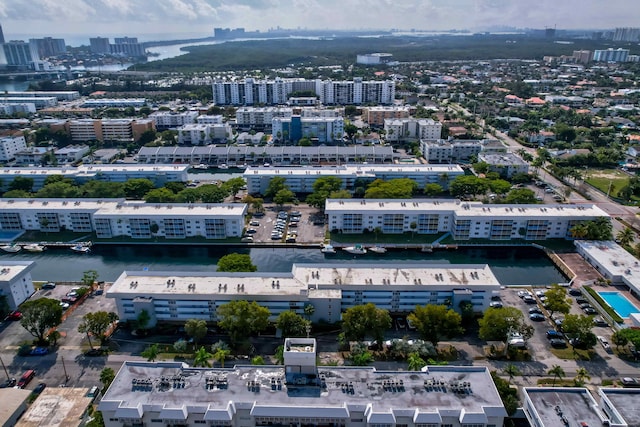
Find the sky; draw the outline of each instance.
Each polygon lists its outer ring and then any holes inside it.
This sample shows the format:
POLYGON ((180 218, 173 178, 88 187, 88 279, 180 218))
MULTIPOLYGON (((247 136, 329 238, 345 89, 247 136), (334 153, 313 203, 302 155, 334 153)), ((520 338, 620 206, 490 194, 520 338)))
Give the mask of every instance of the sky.
POLYGON ((640 26, 640 8, 634 3, 638 0, 0 0, 0 20, 6 40, 22 38, 48 36, 78 39, 83 37, 126 35, 139 37, 143 40, 152 40, 212 36, 213 27, 243 27, 247 30, 265 30, 279 26, 285 28, 330 29, 416 29, 432 31, 455 29, 484 30, 498 26, 507 26, 520 28, 603 29, 627 26, 640 26))

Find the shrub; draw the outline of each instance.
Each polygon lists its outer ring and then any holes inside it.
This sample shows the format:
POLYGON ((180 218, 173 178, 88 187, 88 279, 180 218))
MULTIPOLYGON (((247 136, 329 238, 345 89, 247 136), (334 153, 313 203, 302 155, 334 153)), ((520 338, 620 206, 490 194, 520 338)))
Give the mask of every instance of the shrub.
POLYGON ((584 288, 596 301, 611 318, 617 323, 623 323, 624 321, 602 298, 598 293, 589 286, 584 286, 584 288))

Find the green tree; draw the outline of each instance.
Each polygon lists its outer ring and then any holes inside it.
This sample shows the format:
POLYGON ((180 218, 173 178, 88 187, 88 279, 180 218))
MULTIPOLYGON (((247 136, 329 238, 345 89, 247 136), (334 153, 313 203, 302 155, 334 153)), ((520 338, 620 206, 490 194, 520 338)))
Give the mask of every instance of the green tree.
POLYGON ((108 367, 106 367, 101 370, 100 375, 100 380, 103 385, 103 394, 107 390, 115 378, 115 372, 112 368, 108 367))
POLYGON ((180 340, 175 341, 173 345, 174 352, 175 351, 179 353, 184 353, 187 349, 187 341, 183 339, 178 339, 180 340))
POLYGON ((127 198, 132 199, 141 200, 143 196, 155 187, 152 181, 148 179, 142 178, 136 178, 134 179, 129 179, 124 183, 123 188, 125 194, 127 198))
POLYGON ((35 196, 39 198, 78 198, 81 196, 81 192, 80 188, 74 185, 70 184, 66 182, 58 182, 47 185, 36 192, 35 196))
POLYGON ((615 333, 616 339, 623 343, 624 340, 624 344, 620 345, 626 345, 630 342, 636 349, 640 349, 640 330, 633 328, 626 328, 620 330, 615 333))
POLYGON ((536 196, 535 192, 527 188, 517 188, 510 191, 505 197, 505 203, 514 204, 533 204, 537 203, 536 196))
POLYGON ((576 386, 580 387, 584 386, 586 380, 590 380, 592 378, 591 377, 588 372, 584 367, 581 367, 576 370, 576 375, 574 379, 574 382, 576 386))
POLYGON ((615 344, 618 350, 622 347, 626 346, 629 342, 629 338, 623 333, 624 329, 622 329, 614 332, 611 337, 611 341, 615 344))
POLYGON ((231 253, 223 256, 219 260, 217 264, 217 271, 222 272, 253 272, 257 271, 257 267, 252 263, 250 255, 246 254, 231 253))
POLYGON ((295 194, 290 190, 285 188, 278 191, 273 198, 274 203, 275 203, 279 206, 283 206, 284 204, 291 203, 295 201, 295 194))
POLYGON ((554 284, 551 288, 546 291, 545 294, 546 299, 545 302, 547 309, 552 317, 555 312, 559 312, 566 315, 570 311, 571 305, 571 299, 567 295, 566 290, 558 284, 554 284))
POLYGON ((358 133, 358 129, 355 125, 348 121, 345 121, 344 128, 344 132, 346 133, 348 138, 353 141, 354 136, 358 133))
POLYGON ((62 308, 57 300, 48 298, 39 298, 41 299, 29 300, 23 303, 20 308, 23 316, 20 321, 21 325, 33 336, 37 339, 39 344, 44 344, 46 341, 46 332, 50 329, 59 325, 62 319, 62 308))
POLYGON ((223 202, 225 198, 229 195, 228 189, 222 187, 214 184, 208 184, 198 187, 197 189, 199 193, 201 201, 204 203, 219 203, 223 202))
POLYGON ((305 304, 305 305, 303 310, 305 315, 309 321, 314 314, 315 312, 315 308, 313 304, 309 303, 305 304))
POLYGON ((391 327, 391 318, 387 310, 378 308, 372 303, 364 305, 358 305, 347 309, 343 314, 342 332, 347 340, 353 340, 362 341, 369 334, 373 337, 380 346, 384 338, 384 332, 391 327))
POLYGON ((32 178, 20 176, 16 176, 13 180, 9 185, 8 190, 21 190, 30 193, 33 191, 34 179, 32 178))
POLYGON ((593 324, 593 316, 567 314, 563 322, 563 331, 567 337, 577 339, 581 346, 587 348, 593 347, 597 341, 596 335, 592 332, 593 324))
POLYGON ((286 186, 286 181, 284 177, 277 176, 270 179, 269 183, 265 191, 264 196, 268 198, 273 198, 280 191, 284 189, 289 189, 287 185, 286 186))
POLYGON ((517 410, 520 405, 517 398, 517 390, 511 387, 509 383, 503 379, 499 377, 496 371, 491 371, 491 376, 500 396, 505 407, 505 409, 508 415, 513 415, 517 410))
POLYGON ((278 365, 284 365, 284 347, 285 346, 281 345, 276 348, 276 350, 274 354, 274 358, 276 361, 278 365))
POLYGON ((82 193, 82 197, 91 198, 121 198, 125 197, 125 191, 124 193, 123 183, 92 180, 86 183, 78 189, 82 193))
POLYGON ((257 356, 256 356, 251 359, 251 364, 260 366, 265 365, 265 361, 263 357, 259 355, 257 356))
POLYGON ((229 355, 230 354, 230 350, 226 349, 218 349, 213 355, 214 360, 220 363, 221 367, 224 368, 224 364, 226 359, 229 355))
POLYGON ((149 313, 146 309, 142 309, 144 310, 141 310, 136 319, 136 327, 141 330, 144 331, 146 330, 151 320, 151 317, 149 313))
MULTIPOLYGON (((210 367, 209 359, 216 356, 207 351, 205 347, 200 347, 194 355, 194 361, 193 363, 194 367, 202 366, 203 367, 210 367)), ((218 351, 223 351, 222 349, 218 351)))
POLYGON ((629 227, 625 227, 625 228, 621 230, 617 233, 616 238, 620 245, 625 246, 629 246, 635 239, 635 234, 633 230, 629 227))
POLYGON ((561 366, 557 365, 553 365, 548 371, 547 373, 554 376, 552 385, 555 386, 555 382, 559 379, 560 380, 565 376, 565 372, 563 368, 561 366))
POLYGON ((246 180, 241 177, 237 177, 227 180, 221 185, 228 190, 229 194, 235 197, 235 196, 242 188, 246 186, 246 180))
POLYGON ((271 314, 268 308, 261 306, 256 301, 235 300, 218 307, 217 311, 218 321, 218 325, 228 333, 232 342, 235 344, 239 343, 241 338, 246 337, 254 333, 260 332, 267 328, 269 324, 269 318, 271 314))
POLYGON ((514 376, 521 375, 521 371, 514 365, 513 364, 509 364, 504 367, 503 371, 509 378, 509 386, 514 376))
POLYGON ((201 339, 205 337, 207 333, 207 324, 205 320, 195 319, 190 319, 186 321, 184 328, 185 328, 185 332, 189 337, 193 338, 194 346, 195 347, 201 339))
POLYGON ((484 340, 489 341, 506 341, 510 332, 515 332, 520 333, 524 339, 529 339, 533 334, 533 327, 525 323, 522 311, 515 307, 505 307, 497 308, 491 307, 485 311, 483 317, 479 319, 479 337, 484 340))
POLYGON ((442 194, 444 190, 442 186, 440 184, 434 183, 430 183, 425 186, 424 190, 424 194, 429 197, 434 197, 442 194))
POLYGON ((417 352, 413 352, 408 355, 408 370, 413 371, 418 371, 422 369, 426 364, 426 362, 421 358, 419 353, 417 352))
POLYGON ((364 197, 368 199, 405 199, 413 197, 418 188, 416 182, 407 178, 399 178, 386 181, 377 179, 370 183, 366 189, 364 197))
POLYGON ((462 175, 455 178, 449 185, 449 190, 452 196, 456 197, 467 196, 465 195, 475 196, 479 194, 485 194, 488 189, 488 184, 486 180, 473 176, 462 175))
POLYGON ((27 192, 23 190, 10 190, 6 192, 5 192, 2 197, 6 199, 13 198, 28 198, 32 197, 32 194, 27 192))
POLYGON ((373 362, 374 360, 373 354, 368 350, 367 346, 361 343, 357 343, 351 351, 350 356, 351 363, 355 366, 366 366, 373 362))
POLYGON ((136 142, 140 145, 145 145, 152 142, 156 140, 157 136, 157 135, 156 131, 152 130, 148 130, 144 132, 143 132, 140 136, 136 142))
POLYGON ((153 189, 146 193, 143 198, 148 203, 172 203, 176 201, 176 195, 172 191, 168 189, 163 187, 164 188, 159 188, 153 189))
POLYGON ((310 325, 309 321, 304 318, 293 311, 282 311, 276 321, 276 327, 281 330, 284 337, 304 337, 307 333, 307 329, 310 325))
POLYGON ((106 340, 106 333, 111 325, 118 320, 117 314, 113 312, 98 311, 96 312, 90 312, 84 315, 80 324, 78 327, 78 332, 82 333, 86 333, 91 348, 93 348, 90 338, 90 335, 92 335, 100 340, 103 345, 106 340))
POLYGON ((440 339, 454 337, 462 333, 463 330, 461 326, 462 319, 460 315, 452 309, 450 309, 443 305, 437 305, 430 304, 423 306, 416 306, 415 310, 407 317, 412 323, 420 334, 422 338, 430 342, 436 347, 440 339))
POLYGON ((159 349, 157 344, 153 344, 149 346, 145 349, 145 350, 141 352, 141 356, 152 362, 156 360, 159 354, 159 349))
POLYGON ((95 270, 88 270, 83 272, 83 275, 81 281, 83 285, 89 287, 93 285, 96 281, 99 276, 98 272, 95 270))
POLYGON ((498 180, 493 180, 488 183, 490 190, 497 194, 501 195, 505 194, 509 192, 511 188, 511 183, 505 180, 501 179, 496 179, 498 180))
POLYGON ((333 193, 338 192, 343 187, 343 182, 340 178, 332 176, 327 176, 325 177, 321 177, 316 180, 313 185, 313 192, 307 196, 306 203, 313 207, 320 209, 324 209, 326 199, 333 193))

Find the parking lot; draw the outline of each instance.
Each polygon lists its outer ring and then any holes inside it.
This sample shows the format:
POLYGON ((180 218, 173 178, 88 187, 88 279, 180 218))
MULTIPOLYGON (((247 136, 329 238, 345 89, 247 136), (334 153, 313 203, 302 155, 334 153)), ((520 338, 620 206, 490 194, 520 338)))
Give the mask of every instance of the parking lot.
POLYGON ((264 214, 254 215, 246 226, 243 241, 250 243, 252 242, 271 243, 320 243, 324 238, 324 225, 317 220, 322 219, 322 215, 318 213, 317 209, 304 206, 297 206, 280 209, 276 206, 270 206, 265 209, 264 214))

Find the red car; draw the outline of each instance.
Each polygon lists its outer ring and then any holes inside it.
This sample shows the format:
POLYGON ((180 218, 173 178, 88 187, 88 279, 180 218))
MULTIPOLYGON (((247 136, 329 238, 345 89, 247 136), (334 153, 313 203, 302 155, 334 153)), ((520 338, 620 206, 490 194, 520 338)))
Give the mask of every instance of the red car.
POLYGON ((16 310, 17 311, 13 311, 7 315, 6 319, 9 320, 20 320, 22 317, 23 316, 21 312, 16 310))

